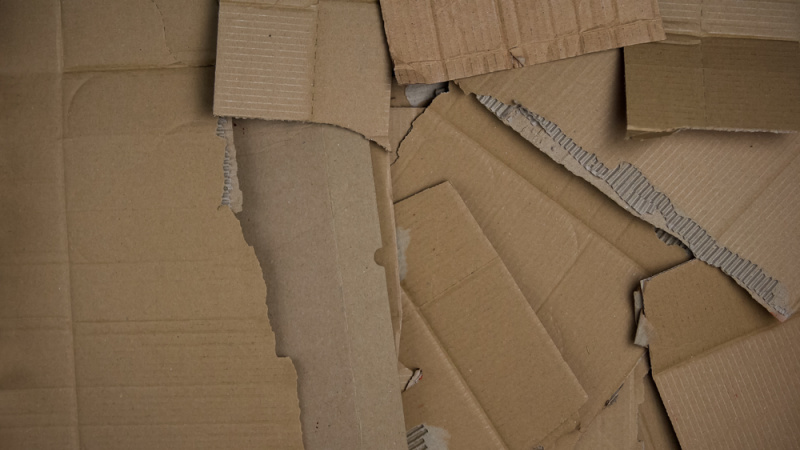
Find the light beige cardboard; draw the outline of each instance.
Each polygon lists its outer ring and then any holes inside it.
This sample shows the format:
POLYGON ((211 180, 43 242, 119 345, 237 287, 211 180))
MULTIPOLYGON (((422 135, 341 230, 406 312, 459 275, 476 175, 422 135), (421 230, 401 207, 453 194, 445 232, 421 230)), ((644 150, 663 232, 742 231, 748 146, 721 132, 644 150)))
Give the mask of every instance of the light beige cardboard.
POLYGON ((406 444, 398 378, 397 356, 393 336, 385 273, 375 261, 375 253, 382 245, 370 142, 350 131, 326 125, 256 120, 234 120, 234 132, 237 151, 240 184, 244 196, 243 211, 239 216, 245 237, 254 247, 262 265, 270 294, 267 298, 272 326, 276 333, 278 354, 290 356, 296 364, 304 446, 308 448, 403 448, 406 444))
POLYGON ((652 227, 634 219, 592 188, 534 149, 518 135, 501 124, 472 97, 452 88, 449 93, 439 95, 414 124, 399 149, 399 159, 392 166, 393 192, 397 201, 447 180, 454 186, 549 333, 590 398, 581 411, 581 419, 585 427, 620 385, 643 352, 631 343, 634 327, 630 293, 645 274, 657 272, 686 259, 683 250, 660 242, 652 227))
POLYGON ((388 137, 391 70, 377 1, 292 0, 270 1, 250 1, 224 0, 220 3, 214 102, 214 113, 220 116, 301 121, 331 124, 351 129, 388 149, 388 137))
POLYGON ((627 210, 677 237, 701 260, 718 267, 747 289, 753 297, 779 318, 785 319, 800 307, 800 234, 792 232, 800 220, 800 184, 794 182, 800 175, 800 134, 684 132, 662 138, 643 141, 625 140, 622 64, 620 51, 608 51, 563 61, 461 81, 460 85, 469 91, 490 96, 481 100, 507 124, 549 156, 592 184, 627 210), (542 86, 547 86, 547 95, 541 95, 542 86))
POLYGON ((683 129, 704 129, 783 132, 800 130, 800 10, 796 1, 772 0, 753 2, 735 2, 716 0, 683 0, 675 2, 661 2, 661 10, 668 39, 662 42, 625 48, 625 68, 627 111, 627 127, 630 135, 645 136, 683 129))
POLYGON ((410 301, 404 304, 404 321, 414 323, 403 330, 400 360, 407 366, 421 369, 424 378, 402 394, 408 429, 420 425, 444 430, 448 434, 451 448, 483 448, 482 439, 474 440, 473 433, 491 434, 500 444, 488 448, 529 449, 540 443, 548 434, 571 416, 586 400, 586 394, 507 270, 456 191, 448 182, 413 195, 395 205, 397 227, 408 235, 408 244, 403 253, 408 268, 401 284, 410 301), (460 390, 470 405, 463 410, 455 410, 445 394, 452 390, 460 390), (463 428, 468 424, 457 419, 462 415, 470 415, 477 419, 484 419, 485 426, 472 430, 463 428), (438 392, 438 384, 447 381, 454 383, 438 392), (430 357, 440 359, 429 367, 425 364, 430 357))
POLYGON ((485 0, 446 2, 422 1, 411 4, 401 0, 381 0, 381 6, 388 43, 394 65, 394 74, 400 84, 432 83, 456 79, 577 56, 582 54, 665 39, 656 0, 630 0, 607 3, 596 1, 584 3, 536 1, 525 2, 485 0))
MULTIPOLYGON (((203 23, 204 8, 183 12, 181 24, 164 30, 148 11, 155 5, 139 2, 117 6, 131 15, 116 16, 113 23, 98 23, 98 18, 110 17, 108 3, 38 1, 4 2, 0 8, 0 40, 4 57, 0 59, 0 180, 3 217, 0 252, 0 443, 8 449, 149 448, 302 448, 295 370, 289 358, 277 358, 264 304, 265 288, 253 250, 246 244, 232 211, 220 206, 223 178, 224 141, 215 135, 217 121, 211 114, 212 69, 172 66, 148 45, 134 50, 125 44, 123 33, 145 34, 154 28, 166 32, 169 49, 190 37, 192 26, 203 23), (76 55, 75 42, 93 42, 76 55)), ((142 42, 160 42, 160 35, 143 37, 142 42)))
POLYGON ((650 348, 654 379, 683 449, 760 447, 769 448, 794 448, 800 438, 800 382, 794 374, 800 369, 800 358, 796 344, 800 335, 800 322, 795 317, 781 324, 750 302, 746 292, 734 284, 718 270, 693 260, 643 282, 644 312, 656 330, 650 348), (703 308, 705 320, 698 320, 696 311, 703 308))

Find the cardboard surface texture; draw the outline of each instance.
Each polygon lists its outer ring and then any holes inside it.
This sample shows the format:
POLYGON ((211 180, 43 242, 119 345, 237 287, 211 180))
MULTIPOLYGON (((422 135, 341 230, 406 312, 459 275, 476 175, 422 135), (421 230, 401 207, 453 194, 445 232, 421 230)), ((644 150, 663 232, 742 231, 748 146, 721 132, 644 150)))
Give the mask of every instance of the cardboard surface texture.
POLYGON ((639 422, 639 439, 645 450, 655 449, 656 450, 680 450, 680 445, 665 408, 657 390, 656 386, 651 374, 649 373, 644 377, 643 392, 643 400, 639 407, 638 424, 639 422))
POLYGON ((456 191, 448 182, 419 193, 395 205, 397 227, 408 236, 408 244, 402 254, 408 269, 401 283, 409 300, 404 305, 404 330, 402 335, 400 360, 406 366, 421 369, 423 378, 403 394, 407 428, 420 425, 442 429, 448 434, 451 448, 495 448, 528 449, 540 443, 545 436, 570 417, 586 400, 586 394, 507 270, 456 191))
POLYGON ((694 260, 642 282, 645 314, 656 329, 650 344, 653 376, 683 449, 744 447, 795 448, 800 438, 800 382, 794 374, 800 369, 800 357, 796 344, 800 336, 800 321, 794 317, 782 325, 748 300, 746 293, 717 270, 694 260), (694 312, 699 308, 705 313, 701 321, 694 312))
POLYGON ((448 180, 458 192, 552 338, 589 397, 580 414, 582 425, 587 425, 621 384, 643 352, 630 342, 635 329, 630 293, 641 279, 685 260, 686 256, 682 249, 662 243, 651 227, 627 214, 611 201, 533 148, 516 133, 504 127, 473 98, 453 89, 449 93, 439 95, 425 112, 414 121, 412 129, 400 146, 398 159, 392 166, 393 193, 397 201, 448 180))
POLYGON ((214 114, 221 116, 315 122, 335 125, 353 130, 388 149, 388 137, 391 70, 377 1, 294 0, 268 1, 248 1, 224 0, 220 3, 214 102, 214 114))
POLYGON ((800 130, 800 5, 796 0, 770 0, 739 2, 720 0, 684 0, 660 3, 667 41, 634 46, 625 49, 625 68, 627 111, 627 128, 630 135, 644 137, 685 129, 702 129, 787 132, 800 130))
POLYGON ((795 181, 800 175, 800 134, 732 133, 688 131, 658 139, 639 141, 625 140, 622 64, 619 51, 609 51, 528 68, 460 81, 460 85, 470 92, 486 95, 482 100, 501 120, 546 154, 592 184, 627 210, 680 239, 698 259, 720 268, 749 291, 754 298, 780 319, 785 319, 800 307, 800 234, 792 232, 800 220, 800 185, 795 181), (548 86, 548 95, 539 95, 540 86, 548 86))
POLYGON ((253 245, 262 264, 270 294, 267 298, 272 326, 276 333, 278 354, 290 356, 296 364, 304 443, 306 448, 404 448, 406 442, 397 370, 397 355, 393 338, 385 273, 375 261, 375 252, 382 246, 370 143, 351 131, 325 125, 255 120, 234 120, 234 131, 244 203, 240 219, 246 240, 253 245))
POLYGON ((665 38, 656 0, 631 0, 606 3, 599 1, 580 3, 567 2, 492 0, 438 2, 427 0, 410 3, 400 0, 380 0, 388 44, 394 64, 394 74, 400 84, 440 82, 556 60, 598 51, 636 44, 661 40, 665 38))
POLYGON ((0 118, 2 230, 0 244, 0 443, 7 449, 150 448, 302 448, 295 370, 290 359, 277 357, 264 303, 265 287, 253 249, 246 244, 232 211, 220 205, 223 181, 224 140, 216 136, 217 120, 211 115, 212 69, 192 66, 207 63, 214 40, 197 42, 210 11, 204 6, 186 10, 153 3, 37 2, 4 2, 0 8, 0 97, 4 100, 0 118))

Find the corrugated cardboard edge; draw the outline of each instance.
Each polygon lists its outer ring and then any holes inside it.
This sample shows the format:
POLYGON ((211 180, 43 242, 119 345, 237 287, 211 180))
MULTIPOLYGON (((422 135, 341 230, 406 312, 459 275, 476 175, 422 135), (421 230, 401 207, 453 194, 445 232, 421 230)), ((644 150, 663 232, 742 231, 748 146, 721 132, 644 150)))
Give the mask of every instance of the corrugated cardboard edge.
POLYGON ((233 137, 232 120, 230 117, 219 117, 217 127, 217 135, 225 140, 225 147, 223 165, 223 170, 224 180, 221 204, 228 207, 235 213, 242 212, 242 192, 239 186, 238 173, 238 164, 236 158, 236 150, 233 137))
POLYGON ((796 308, 790 301, 789 293, 784 285, 758 265, 719 245, 713 237, 696 222, 679 211, 667 195, 657 189, 637 167, 625 162, 612 169, 604 165, 594 154, 583 149, 563 132, 557 125, 519 105, 507 105, 490 96, 478 94, 477 99, 504 123, 509 126, 543 152, 575 174, 587 180, 631 213, 668 232, 682 241, 697 258, 721 270, 743 287, 778 319, 784 321, 790 317, 796 308))

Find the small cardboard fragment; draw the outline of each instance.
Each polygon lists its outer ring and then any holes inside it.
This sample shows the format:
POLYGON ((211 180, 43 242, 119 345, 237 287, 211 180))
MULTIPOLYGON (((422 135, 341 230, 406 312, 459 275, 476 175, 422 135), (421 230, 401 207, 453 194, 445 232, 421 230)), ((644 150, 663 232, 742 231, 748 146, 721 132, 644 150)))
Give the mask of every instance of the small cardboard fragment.
POLYGON ((749 300, 746 292, 734 284, 718 270, 693 260, 643 282, 644 311, 657 332, 650 345, 653 376, 682 448, 739 448, 743 447, 794 448, 800 439, 800 380, 795 375, 800 369, 800 355, 796 344, 800 338, 800 320, 793 318, 781 324, 749 300))
POLYGON ((792 232, 800 220, 800 184, 794 181, 800 177, 800 134, 684 132, 658 139, 635 141, 625 139, 622 64, 619 51, 609 51, 533 67, 459 81, 460 85, 470 92, 486 95, 482 100, 501 120, 550 157, 592 184, 631 213, 670 233, 682 241, 698 259, 720 268, 749 291, 754 298, 777 317, 784 320, 800 307, 800 234, 792 232), (547 96, 540 92, 546 86, 547 96))
POLYGON ((390 62, 384 39, 378 1, 288 0, 279 2, 224 0, 220 3, 214 100, 214 115, 223 116, 313 122, 331 124, 350 129, 388 149, 389 106, 391 82, 390 62))
POLYGON ((407 254, 408 273, 402 284, 410 300, 404 304, 404 320, 414 324, 403 328, 400 359, 406 366, 422 368, 424 376, 418 384, 403 394, 407 427, 412 428, 418 425, 436 426, 448 431, 452 448, 493 448, 528 449, 540 443, 548 434, 571 416, 586 400, 586 395, 546 331, 457 193, 448 182, 413 195, 395 205, 397 225, 409 230, 410 239, 407 254), (451 389, 463 390, 471 405, 463 411, 450 405, 447 393, 434 390, 438 383, 448 382, 439 367, 453 372, 451 389), (490 425, 467 432, 459 422, 459 416, 472 413, 490 425), (486 433, 503 444, 483 447, 481 442, 493 439, 472 440, 472 433, 486 433), (432 356, 440 360, 429 368, 426 363, 432 356))
POLYGON ((783 132, 800 130, 800 5, 795 1, 770 0, 755 2, 725 2, 717 0, 683 0, 675 2, 660 2, 667 41, 625 48, 625 71, 628 133, 632 136, 646 137, 682 129, 709 129, 739 131, 764 131, 783 132))
POLYGON ((246 239, 252 243, 261 262, 270 294, 267 298, 272 326, 276 333, 278 354, 290 356, 297 366, 303 440, 306 449, 335 448, 405 448, 405 436, 398 378, 397 354, 393 337, 392 319, 387 294, 387 273, 375 262, 375 251, 383 247, 373 170, 381 168, 379 163, 374 166, 369 141, 351 131, 327 125, 255 120, 235 120, 234 127, 241 185, 244 196, 243 211, 239 216, 246 239))
POLYGON ((582 4, 538 0, 523 2, 508 0, 475 0, 448 2, 422 1, 411 4, 401 0, 381 0, 381 6, 388 43, 394 65, 395 76, 401 85, 416 83, 434 83, 551 61, 618 47, 665 39, 656 0, 613 1, 609 4, 598 1, 582 4))

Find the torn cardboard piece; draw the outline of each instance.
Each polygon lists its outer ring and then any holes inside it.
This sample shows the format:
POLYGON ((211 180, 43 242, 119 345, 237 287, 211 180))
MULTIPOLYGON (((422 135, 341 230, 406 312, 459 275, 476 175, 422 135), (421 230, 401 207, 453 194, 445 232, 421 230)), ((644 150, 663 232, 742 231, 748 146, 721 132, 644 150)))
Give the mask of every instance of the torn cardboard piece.
POLYGON ((410 300, 404 304, 404 329, 401 346, 401 361, 408 367, 421 368, 423 379, 403 394, 407 428, 421 425, 438 427, 446 431, 452 448, 495 448, 528 449, 540 443, 548 434, 571 416, 586 400, 586 394, 537 317, 453 187, 447 182, 419 193, 395 205, 397 226, 408 231, 409 242, 405 255, 408 269, 402 285, 410 300), (458 420, 464 414, 485 424, 475 429, 462 429, 468 424, 458 420), (454 408, 450 391, 459 391, 469 406, 454 408), (488 435, 476 441, 471 435, 475 433, 492 435, 499 445, 481 446, 491 440, 488 435), (428 366, 431 357, 439 360, 428 366), (437 387, 446 382, 449 387, 437 387))
MULTIPOLYGON (((119 49, 117 69, 93 72, 79 70, 69 46, 87 39, 88 23, 94 23, 95 46, 82 50, 86 61, 102 61, 116 29, 96 22, 107 6, 35 1, 3 3, 0 43, 16 48, 0 61, 0 96, 5 100, 0 120, 2 207, 4 213, 0 249, 0 440, 5 448, 212 448, 229 445, 239 448, 302 448, 295 370, 289 358, 277 358, 263 300, 266 294, 258 263, 229 208, 220 208, 224 141, 215 135, 216 123, 203 92, 211 92, 213 71, 205 68, 154 68, 138 70, 142 61, 119 49)), ((135 15, 115 17, 117 26, 144 35, 154 24, 135 15)), ((181 41, 184 28, 196 23, 196 11, 188 11, 181 26, 167 30, 172 42, 181 41)), ((158 60, 144 48, 141 60, 158 60)), ((119 7, 129 11, 140 4, 119 7)))
POLYGON ((790 232, 800 220, 800 185, 794 182, 800 175, 800 134, 779 135, 755 133, 737 134, 705 132, 684 132, 657 140, 635 141, 625 140, 623 92, 620 53, 614 51, 461 81, 460 85, 470 92, 487 95, 480 100, 508 125, 550 157, 592 184, 627 210, 680 239, 698 259, 720 268, 749 291, 754 298, 779 318, 785 319, 800 307, 800 235, 790 232), (548 95, 539 95, 540 86, 548 86, 548 95))
POLYGON ((457 79, 581 55, 587 53, 665 39, 656 0, 615 1, 609 4, 598 2, 579 4, 568 2, 489 0, 445 2, 421 1, 411 5, 401 0, 381 0, 381 7, 386 35, 394 66, 394 74, 400 84, 431 83, 457 79))
POLYGON ((658 271, 686 259, 683 251, 660 241, 651 227, 627 214, 605 197, 533 148, 516 133, 504 127, 473 98, 455 89, 437 97, 424 113, 415 120, 411 131, 400 146, 398 160, 392 167, 393 192, 397 201, 447 180, 454 186, 531 305, 589 397, 581 412, 581 425, 586 426, 623 381, 644 351, 630 342, 634 329, 630 292, 650 270, 658 271))
POLYGON ((375 253, 382 245, 370 142, 350 131, 325 125, 253 120, 234 120, 234 129, 241 185, 244 196, 243 210, 239 217, 247 241, 252 243, 261 262, 270 294, 267 298, 272 326, 276 333, 278 354, 290 356, 296 364, 304 443, 306 448, 404 448, 406 442, 398 378, 397 355, 394 344, 385 273, 375 261, 375 253))
POLYGON ((794 317, 781 325, 749 300, 747 294, 717 270, 694 260, 642 282, 645 313, 657 332, 650 343, 653 376, 683 449, 748 447, 794 448, 800 438, 800 382, 795 375, 800 368, 800 358, 796 344, 800 338, 800 322, 794 317), (697 316, 698 309, 705 313, 701 319, 697 316))
POLYGON ((331 124, 350 129, 388 148, 388 137, 391 72, 377 1, 289 0, 280 2, 223 0, 220 4, 214 101, 214 114, 220 116, 313 122, 331 124))
POLYGON ((425 108, 399 107, 392 107, 390 110, 390 120, 389 137, 390 145, 389 149, 391 154, 391 162, 394 163, 398 157, 398 151, 400 144, 410 130, 413 122, 418 116, 424 112, 425 108))
POLYGON ((684 129, 708 129, 738 131, 766 131, 783 132, 800 130, 800 8, 797 1, 727 2, 716 0, 686 0, 677 2, 662 2, 661 7, 667 41, 625 48, 625 69, 628 133, 633 136, 646 137, 684 129))

